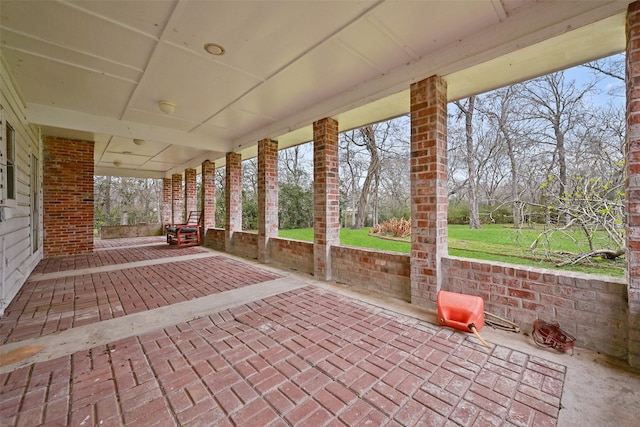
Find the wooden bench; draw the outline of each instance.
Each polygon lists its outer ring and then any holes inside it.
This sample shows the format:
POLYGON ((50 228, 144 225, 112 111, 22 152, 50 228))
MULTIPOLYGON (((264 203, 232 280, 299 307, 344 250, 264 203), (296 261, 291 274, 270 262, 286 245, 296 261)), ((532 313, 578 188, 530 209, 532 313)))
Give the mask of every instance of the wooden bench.
POLYGON ((167 238, 167 244, 175 244, 179 247, 195 246, 200 244, 201 232, 204 217, 200 211, 190 211, 186 224, 179 224, 167 225, 165 229, 167 238))

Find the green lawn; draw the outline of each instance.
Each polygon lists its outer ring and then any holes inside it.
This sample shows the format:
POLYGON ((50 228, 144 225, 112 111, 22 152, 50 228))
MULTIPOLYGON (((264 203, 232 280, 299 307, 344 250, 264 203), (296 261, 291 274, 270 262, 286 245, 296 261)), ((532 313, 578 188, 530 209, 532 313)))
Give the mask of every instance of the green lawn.
MULTIPOLYGON (((517 230, 505 225, 484 225, 480 230, 471 230, 467 225, 450 225, 448 229, 448 251, 451 255, 485 260, 498 261, 522 265, 606 275, 617 277, 624 277, 625 265, 624 259, 619 259, 615 261, 605 260, 591 260, 580 265, 570 265, 563 267, 554 266, 561 258, 557 255, 557 251, 572 252, 578 252, 573 239, 580 236, 564 236, 557 233, 554 236, 552 250, 546 251, 542 247, 532 251, 529 247, 541 231, 530 229, 517 230)), ((410 245, 409 240, 402 241, 378 238, 369 235, 369 228, 357 230, 342 228, 340 232, 340 244, 405 253, 410 253, 410 245)), ((309 241, 313 241, 313 229, 279 230, 280 237, 309 241)))
MULTIPOLYGON (((375 249, 399 252, 406 253, 410 253, 410 245, 409 241, 399 241, 388 239, 383 239, 368 235, 370 228, 365 228, 356 230, 348 228, 341 228, 340 233, 340 244, 375 249)), ((279 237, 308 241, 313 241, 313 228, 302 229, 279 230, 279 237)))

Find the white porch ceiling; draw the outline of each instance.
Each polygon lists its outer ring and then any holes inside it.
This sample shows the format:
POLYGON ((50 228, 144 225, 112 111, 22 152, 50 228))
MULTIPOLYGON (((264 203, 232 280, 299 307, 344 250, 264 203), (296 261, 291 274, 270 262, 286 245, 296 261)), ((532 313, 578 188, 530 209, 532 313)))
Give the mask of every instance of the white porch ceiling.
POLYGON ((436 73, 448 81, 450 101, 623 51, 626 0, 528 1, 523 0, 413 1, 208 1, 178 0, 132 1, 0 1, 0 54, 21 92, 29 121, 42 127, 44 134, 95 140, 95 174, 162 178, 200 165, 206 158, 221 166, 228 151, 242 152, 245 159, 254 155, 258 139, 277 139, 281 148, 312 140, 311 123, 326 116, 336 117, 342 131, 409 112, 408 85, 436 73), (218 43, 226 49, 223 56, 212 56, 203 50, 206 43, 218 43), (160 99, 176 103, 175 113, 168 115, 158 109, 160 99), (134 138, 146 140, 144 145, 134 145, 134 138))

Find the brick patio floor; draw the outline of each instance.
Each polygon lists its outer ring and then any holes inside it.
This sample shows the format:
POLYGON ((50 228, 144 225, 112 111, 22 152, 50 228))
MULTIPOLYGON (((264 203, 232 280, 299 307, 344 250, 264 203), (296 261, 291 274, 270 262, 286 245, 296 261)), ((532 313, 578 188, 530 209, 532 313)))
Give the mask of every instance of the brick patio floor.
POLYGON ((164 237, 147 238, 135 239, 119 239, 103 241, 99 240, 94 244, 95 250, 93 254, 49 258, 41 261, 33 273, 47 273, 96 267, 162 258, 179 256, 207 252, 202 247, 192 247, 178 248, 174 246, 163 245, 164 237))
MULTIPOLYGON (((557 424, 566 366, 499 345, 487 350, 472 335, 456 332, 316 286, 307 286, 242 304, 152 332, 116 337, 107 344, 83 349, 49 360, 39 361, 0 374, 0 419, 2 425, 31 426, 43 425, 106 426, 134 425, 157 426, 277 426, 281 425, 336 426, 439 426, 552 426, 557 424)), ((211 257, 169 263, 162 254, 157 265, 130 268, 124 263, 122 270, 29 281, 0 324, 1 342, 38 342, 30 338, 184 301, 278 278, 275 272, 213 252, 211 257)), ((111 251, 136 251, 132 248, 98 251, 87 261, 58 263, 66 270, 83 265, 103 266, 111 251)), ((139 247, 144 253, 127 260, 154 260, 147 255, 154 247, 139 247)), ((203 249, 192 248, 195 255, 203 249)))
POLYGON ((76 257, 53 258, 42 262, 14 300, 5 311, 5 318, 0 321, 0 344, 52 333, 73 327, 160 307, 276 278, 275 274, 254 268, 229 258, 210 253, 211 257, 169 263, 172 257, 193 255, 208 252, 198 247, 182 248, 160 244, 156 238, 156 246, 115 249, 76 257), (112 266, 117 264, 123 267, 112 271, 81 274, 48 279, 46 273, 34 279, 40 271, 49 270, 50 275, 55 272, 76 270, 102 266, 112 266), (153 260, 166 262, 135 268, 128 268, 126 263, 153 260))

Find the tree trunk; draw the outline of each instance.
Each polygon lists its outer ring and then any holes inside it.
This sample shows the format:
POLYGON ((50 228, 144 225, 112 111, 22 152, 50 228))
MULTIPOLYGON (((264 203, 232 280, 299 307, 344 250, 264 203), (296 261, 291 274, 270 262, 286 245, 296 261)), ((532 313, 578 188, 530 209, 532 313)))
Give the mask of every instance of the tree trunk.
POLYGON ((506 132, 503 134, 507 142, 508 154, 510 162, 511 172, 510 170, 512 184, 511 186, 512 208, 513 222, 515 228, 520 228, 521 224, 520 211, 520 204, 518 200, 519 196, 518 189, 518 182, 517 169, 515 155, 513 147, 513 142, 510 136, 506 132))
POLYGON ((366 147, 372 157, 367 172, 360 194, 356 216, 356 220, 353 228, 358 229, 364 227, 365 218, 369 202, 369 196, 373 180, 379 168, 380 160, 374 132, 372 126, 368 125, 360 129, 366 144, 366 147))
POLYGON ((345 215, 345 227, 354 227, 356 215, 356 200, 357 184, 356 173, 354 169, 354 165, 352 163, 352 158, 351 151, 348 144, 345 147, 345 155, 343 159, 348 169, 350 176, 351 185, 350 186, 350 190, 348 193, 348 197, 350 205, 350 215, 345 215))
POLYGON ((510 166, 511 189, 511 205, 514 228, 520 228, 523 221, 522 214, 522 204, 520 200, 520 195, 518 181, 517 159, 515 150, 514 137, 518 133, 511 127, 514 121, 510 118, 516 114, 518 109, 513 102, 517 102, 516 93, 517 91, 516 86, 510 86, 504 90, 496 91, 497 96, 494 111, 485 111, 485 113, 494 118, 497 123, 497 130, 506 143, 509 162, 510 166))
POLYGON ((468 97, 468 104, 466 109, 462 109, 465 115, 466 153, 466 160, 468 172, 468 187, 469 209, 469 225, 471 229, 477 229, 481 228, 480 217, 479 219, 478 197, 475 162, 475 153, 473 141, 473 115, 475 107, 475 96, 468 97))
MULTIPOLYGON (((110 175, 106 177, 105 203, 104 206, 105 206, 105 210, 107 218, 110 220, 111 214, 111 190, 112 178, 110 175)), ((106 225, 110 225, 112 224, 108 224, 106 225)))
POLYGON ((374 181, 375 182, 374 187, 373 200, 372 221, 372 225, 375 226, 379 224, 379 173, 376 174, 374 181))
MULTIPOLYGON (((560 130, 559 126, 559 122, 556 123, 555 130, 559 169, 559 178, 560 182, 559 189, 559 195, 560 199, 564 199, 564 194, 567 189, 568 184, 567 171, 566 158, 566 154, 564 142, 564 133, 560 130)), ((569 215, 564 214, 562 220, 566 225, 570 220, 569 215)))

